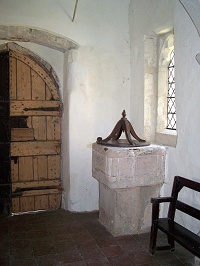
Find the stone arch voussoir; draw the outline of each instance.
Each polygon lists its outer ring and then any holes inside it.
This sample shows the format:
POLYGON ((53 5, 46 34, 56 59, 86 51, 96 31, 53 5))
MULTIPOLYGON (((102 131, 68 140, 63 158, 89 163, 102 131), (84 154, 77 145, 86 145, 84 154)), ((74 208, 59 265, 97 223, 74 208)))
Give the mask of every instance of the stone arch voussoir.
POLYGON ((30 42, 38 44, 49 47, 53 49, 58 50, 62 52, 65 52, 71 49, 76 49, 78 48, 78 44, 67 38, 47 31, 45 30, 28 27, 24 26, 0 25, 0 39, 2 40, 15 41, 30 42))

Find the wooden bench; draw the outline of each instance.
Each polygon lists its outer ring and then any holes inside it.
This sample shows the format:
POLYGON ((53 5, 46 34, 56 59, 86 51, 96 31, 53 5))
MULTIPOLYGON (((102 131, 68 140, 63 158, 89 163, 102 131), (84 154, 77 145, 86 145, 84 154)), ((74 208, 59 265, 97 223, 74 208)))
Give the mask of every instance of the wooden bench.
MULTIPOLYGON (((195 191, 200 192, 200 183, 178 176, 175 176, 172 190, 171 197, 165 197, 153 198, 151 199, 152 205, 152 222, 150 240, 150 251, 152 255, 158 250, 165 250, 169 249, 172 251, 175 249, 174 240, 188 250, 196 256, 200 258, 200 236, 194 233, 174 221, 176 209, 177 210, 181 211, 194 218, 200 221, 200 208, 197 209, 185 203, 178 200, 178 195, 182 188, 185 187, 189 188, 195 191), (162 246, 156 246, 157 235, 158 229, 165 233, 168 239, 168 245, 162 246), (159 204, 165 202, 169 202, 169 207, 168 214, 167 218, 159 218, 159 204)), ((186 197, 184 201, 188 201, 186 197)), ((200 225, 199 228, 200 231, 200 225)))

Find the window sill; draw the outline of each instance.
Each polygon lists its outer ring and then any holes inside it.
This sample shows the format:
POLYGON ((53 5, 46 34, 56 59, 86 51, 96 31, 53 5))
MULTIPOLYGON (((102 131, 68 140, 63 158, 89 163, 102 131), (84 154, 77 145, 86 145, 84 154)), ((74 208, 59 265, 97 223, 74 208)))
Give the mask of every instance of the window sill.
POLYGON ((177 141, 177 131, 173 130, 164 129, 164 130, 160 132, 156 132, 156 143, 162 145, 167 146, 176 147, 177 141))

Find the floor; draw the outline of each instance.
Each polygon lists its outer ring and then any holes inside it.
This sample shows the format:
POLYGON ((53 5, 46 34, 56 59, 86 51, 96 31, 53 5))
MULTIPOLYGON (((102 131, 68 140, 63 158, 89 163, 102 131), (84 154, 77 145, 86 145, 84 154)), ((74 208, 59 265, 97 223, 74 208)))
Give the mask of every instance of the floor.
MULTIPOLYGON (((62 210, 43 212, 31 214, 20 215, 4 218, 0 217, 0 266, 12 265, 17 266, 45 266, 68 265, 75 266, 92 265, 97 266, 101 265, 105 266, 112 265, 116 266, 120 265, 124 266, 135 265, 161 266, 172 265, 194 265, 194 256, 180 246, 176 246, 176 250, 173 252, 168 251, 156 252, 153 256, 149 254, 148 250, 149 242, 149 233, 138 235, 114 237, 101 225, 98 219, 98 212, 86 213, 72 213, 62 210)), ((158 240, 162 243, 165 239, 164 235, 160 235, 158 240)))

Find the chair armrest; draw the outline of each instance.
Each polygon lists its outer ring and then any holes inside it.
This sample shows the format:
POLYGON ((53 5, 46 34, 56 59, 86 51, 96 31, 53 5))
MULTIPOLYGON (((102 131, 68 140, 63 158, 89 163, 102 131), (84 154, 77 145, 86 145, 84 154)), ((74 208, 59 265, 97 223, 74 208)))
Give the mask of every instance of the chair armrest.
POLYGON ((169 202, 173 202, 174 198, 172 197, 159 197, 155 198, 151 198, 151 203, 154 203, 152 204, 156 203, 169 202))
POLYGON ((154 221, 158 220, 159 216, 159 204, 165 202, 173 202, 174 200, 174 198, 172 197, 159 197, 155 198, 151 198, 152 208, 152 223, 153 225, 154 221))

